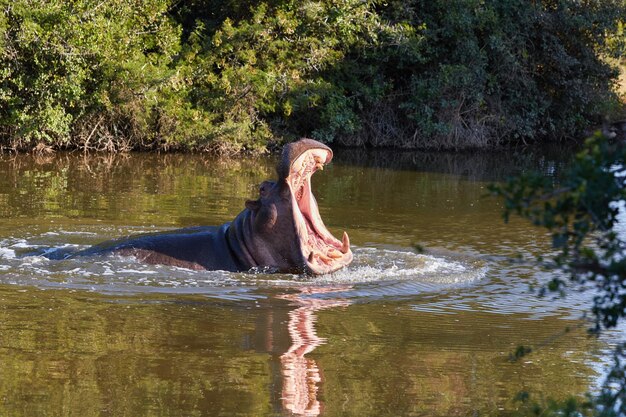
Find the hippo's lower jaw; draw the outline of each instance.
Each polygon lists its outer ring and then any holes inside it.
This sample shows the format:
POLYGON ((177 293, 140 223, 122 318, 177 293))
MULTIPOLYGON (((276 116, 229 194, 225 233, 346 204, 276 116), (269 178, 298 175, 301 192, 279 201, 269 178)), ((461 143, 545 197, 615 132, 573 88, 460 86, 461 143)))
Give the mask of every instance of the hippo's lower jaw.
POLYGON ((301 251, 306 263, 306 267, 309 273, 318 274, 330 273, 346 266, 352 261, 353 255, 350 249, 349 237, 345 231, 341 242, 327 230, 320 216, 317 204, 311 189, 311 176, 333 157, 331 152, 325 149, 315 148, 304 152, 291 164, 287 181, 291 194, 294 221, 301 251))

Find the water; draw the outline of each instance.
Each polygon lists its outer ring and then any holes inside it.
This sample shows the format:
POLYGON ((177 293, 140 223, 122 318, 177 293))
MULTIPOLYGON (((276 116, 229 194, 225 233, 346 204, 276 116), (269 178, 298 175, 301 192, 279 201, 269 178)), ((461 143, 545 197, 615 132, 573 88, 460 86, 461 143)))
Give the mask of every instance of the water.
POLYGON ((221 224, 234 218, 262 181, 274 177, 275 157, 228 161, 188 155, 140 155, 110 157, 61 154, 47 157, 17 156, 0 161, 0 416, 64 415, 97 416, 214 416, 414 415, 419 416, 514 415, 520 404, 513 400, 518 391, 528 391, 537 401, 548 396, 559 399, 593 390, 601 379, 612 335, 599 340, 587 337, 582 317, 591 294, 571 292, 566 299, 538 298, 532 290, 552 277, 529 261, 534 255, 551 251, 544 232, 518 220, 503 224, 499 201, 485 196, 488 184, 525 169, 536 168, 554 177, 564 165, 558 156, 528 153, 467 155, 347 151, 337 153, 333 163, 312 179, 323 220, 337 237, 346 229, 353 243, 354 263, 335 274, 317 277, 200 271, 141 264, 131 258, 112 256, 54 261, 38 254, 50 250, 77 250, 116 237, 188 226, 221 224), (520 345, 532 346, 535 352, 514 363, 507 358, 520 345))

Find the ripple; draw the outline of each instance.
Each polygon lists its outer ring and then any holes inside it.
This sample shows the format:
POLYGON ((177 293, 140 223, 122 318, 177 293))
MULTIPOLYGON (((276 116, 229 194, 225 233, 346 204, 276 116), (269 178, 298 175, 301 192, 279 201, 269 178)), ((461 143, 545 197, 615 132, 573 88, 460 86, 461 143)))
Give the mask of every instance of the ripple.
POLYGON ((0 258, 5 259, 14 259, 16 256, 15 251, 11 249, 9 249, 5 247, 0 247, 0 258))
MULTIPOLYGON (((222 271, 195 271, 170 266, 142 264, 133 258, 112 255, 99 257, 52 260, 45 256, 55 251, 79 250, 89 245, 67 244, 53 248, 40 246, 41 236, 33 236, 26 239, 6 239, 0 243, 0 257, 3 261, 0 283, 48 288, 84 289, 89 291, 130 293, 156 292, 178 294, 207 294, 225 298, 240 297, 242 287, 248 292, 270 287, 289 288, 305 286, 345 286, 345 290, 333 295, 348 298, 375 298, 388 296, 399 297, 472 284, 484 278, 487 268, 484 263, 415 253, 411 251, 374 248, 354 248, 354 262, 350 266, 332 274, 319 276, 255 273, 234 273, 222 271)), ((46 235, 57 233, 48 231, 46 235)))

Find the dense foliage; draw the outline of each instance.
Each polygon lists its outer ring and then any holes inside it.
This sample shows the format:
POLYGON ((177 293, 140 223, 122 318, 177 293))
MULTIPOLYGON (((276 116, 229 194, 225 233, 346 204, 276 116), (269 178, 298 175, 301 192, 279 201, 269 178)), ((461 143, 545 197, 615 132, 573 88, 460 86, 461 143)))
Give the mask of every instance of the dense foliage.
MULTIPOLYGON (((577 155, 571 166, 558 181, 535 173, 528 173, 512 179, 504 185, 491 187, 494 194, 504 197, 505 207, 505 219, 515 213, 550 231, 555 255, 549 259, 541 259, 547 266, 565 271, 570 281, 557 276, 541 291, 564 291, 578 287, 594 293, 591 312, 595 321, 591 331, 596 333, 614 327, 626 317, 626 236, 626 145, 623 141, 613 142, 599 134, 587 141, 585 149, 577 155)), ((590 401, 582 404, 571 402, 565 405, 552 404, 550 413, 538 408, 537 415, 583 415, 626 416, 626 343, 615 351, 615 364, 598 396, 590 401)))
POLYGON ((416 148, 450 148, 487 147, 506 141, 569 137, 602 120, 616 102, 612 85, 618 73, 601 58, 624 43, 618 26, 626 8, 622 0, 552 0, 531 2, 520 0, 397 1, 363 0, 272 0, 268 1, 130 0, 0 0, 0 143, 5 147, 59 146, 106 149, 161 148, 262 149, 272 142, 307 135, 328 142, 416 148))

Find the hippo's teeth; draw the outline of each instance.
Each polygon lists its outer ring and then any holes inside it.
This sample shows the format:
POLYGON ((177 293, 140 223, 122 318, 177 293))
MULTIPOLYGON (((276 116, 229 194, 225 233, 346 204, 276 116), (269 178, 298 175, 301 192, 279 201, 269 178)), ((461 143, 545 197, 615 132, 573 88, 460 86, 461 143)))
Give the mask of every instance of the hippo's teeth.
POLYGON ((331 258, 336 259, 342 258, 343 254, 333 248, 332 248, 328 250, 327 256, 331 258))
POLYGON ((350 246, 350 241, 347 233, 344 231, 342 238, 342 245, 341 252, 345 254, 348 253, 350 246))
POLYGON ((316 250, 315 255, 318 256, 322 261, 327 262, 333 261, 331 260, 333 259, 329 257, 321 252, 317 251, 316 250))
POLYGON ((315 165, 316 169, 323 170, 323 167, 324 161, 321 157, 317 156, 314 157, 315 165))
POLYGON ((335 260, 332 258, 331 258, 320 252, 318 252, 317 255, 323 262, 329 264, 327 263, 331 263, 335 260))
POLYGON ((317 250, 312 250, 309 255, 308 260, 311 264, 313 262, 315 257, 326 263, 332 263, 334 259, 330 257, 317 250))

